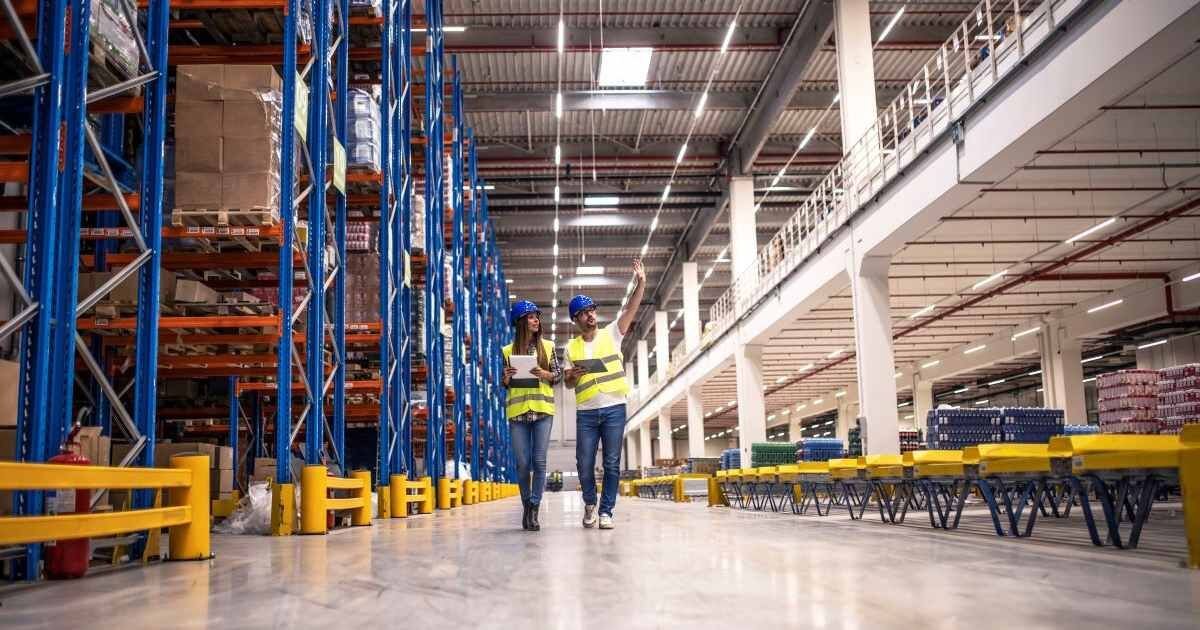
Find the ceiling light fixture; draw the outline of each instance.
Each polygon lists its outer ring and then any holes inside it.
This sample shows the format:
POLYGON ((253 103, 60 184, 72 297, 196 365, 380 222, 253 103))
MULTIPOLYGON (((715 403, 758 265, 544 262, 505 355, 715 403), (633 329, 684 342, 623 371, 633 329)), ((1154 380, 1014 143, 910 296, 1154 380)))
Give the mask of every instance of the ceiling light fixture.
POLYGON ((720 54, 724 55, 728 50, 735 32, 737 24, 736 19, 730 23, 730 24, 724 37, 722 43, 720 50, 720 54))
POLYGON ((557 92, 555 100, 555 112, 556 118, 561 118, 563 114, 563 96, 562 92, 557 92))
POLYGON ((695 108, 694 113, 694 118, 699 118, 704 112, 708 97, 708 92, 703 92, 695 108))
POLYGON ((1181 279, 1182 282, 1189 282, 1194 280, 1200 277, 1200 273, 1196 273, 1186 276, 1181 279))
POLYGON ((620 204, 620 198, 616 196, 592 196, 584 198, 584 205, 589 207, 600 206, 615 206, 620 204))
POLYGON ((681 164, 686 154, 688 148, 688 144, 684 143, 680 148, 677 156, 676 163, 677 165, 681 164))
POLYGON ((934 310, 935 306, 931 304, 924 307, 908 316, 908 319, 914 319, 926 315, 934 310))
POLYGON ((845 349, 837 349, 826 355, 826 359, 832 359, 837 357, 843 353, 845 349))
POLYGON ((1112 217, 1081 232, 1069 238, 1064 241, 1065 244, 1071 244, 1111 225, 1116 222, 1116 217, 1112 217))
POLYGON ((1041 327, 1035 327, 1017 333, 1011 336, 1011 340, 1015 341, 1019 338, 1039 332, 1041 329, 1041 327))
POLYGON ((578 266, 576 269, 576 275, 603 275, 605 272, 605 267, 601 266, 578 266))
POLYGON ((905 11, 905 7, 901 6, 896 12, 881 33, 876 43, 877 44, 883 41, 888 36, 899 20, 905 11))
POLYGON ((991 401, 988 399, 984 399, 982 400, 976 401, 973 403, 977 406, 980 406, 988 404, 991 401))
POLYGON ((565 50, 565 24, 561 17, 558 23, 557 42, 557 50, 559 55, 563 54, 565 50))
POLYGON ((968 355, 976 353, 986 349, 987 345, 980 345, 963 351, 963 355, 968 355))
POLYGON ((1008 273, 1008 269, 1004 269, 975 283, 972 287, 972 290, 977 290, 984 286, 1002 278, 1008 273))
POLYGON ((1087 312, 1089 314, 1095 313, 1115 306, 1119 305, 1123 303, 1123 299, 1117 299, 1107 303, 1096 306, 1088 309, 1087 312))
POLYGON ((921 365, 922 368, 925 369, 934 367, 940 364, 940 360, 935 360, 928 362, 921 365))
POLYGON ((988 386, 992 386, 1001 384, 1005 383, 1007 379, 1006 378, 1002 378, 1000 379, 994 380, 987 383, 988 386))
POLYGON ((835 398, 841 398, 846 396, 848 392, 844 391, 840 391, 840 392, 835 393, 835 398))
POLYGON ((1101 354, 1103 355, 1098 355, 1086 358, 1081 360, 1081 364, 1085 364, 1097 361, 1103 359, 1108 355, 1101 354))
POLYGON ((1146 349, 1166 344, 1170 340, 1166 339, 1163 339, 1151 342, 1137 346, 1138 350, 1146 349))

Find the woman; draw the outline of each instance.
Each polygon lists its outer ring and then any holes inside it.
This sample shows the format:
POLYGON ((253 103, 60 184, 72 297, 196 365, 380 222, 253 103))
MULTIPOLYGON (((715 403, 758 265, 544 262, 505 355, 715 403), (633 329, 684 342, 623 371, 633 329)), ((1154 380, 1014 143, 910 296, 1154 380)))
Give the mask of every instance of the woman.
POLYGON ((528 531, 539 531, 538 510, 546 479, 547 452, 555 408, 553 387, 562 377, 552 342, 543 339, 540 324, 540 309, 531 301, 519 301, 512 306, 510 321, 515 330, 514 341, 502 349, 505 365, 502 382, 508 390, 507 409, 512 445, 516 460, 519 488, 524 508, 522 527, 528 531), (512 355, 536 356, 536 366, 522 377, 513 365, 512 355))

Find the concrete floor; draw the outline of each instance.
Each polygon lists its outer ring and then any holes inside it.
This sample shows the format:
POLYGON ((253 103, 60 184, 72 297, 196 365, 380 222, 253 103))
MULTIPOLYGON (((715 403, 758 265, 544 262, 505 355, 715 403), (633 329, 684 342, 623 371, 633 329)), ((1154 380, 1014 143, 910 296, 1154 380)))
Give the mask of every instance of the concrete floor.
POLYGON ((49 583, 0 591, 0 628, 122 627, 139 628, 393 627, 430 628, 965 628, 1200 628, 1200 573, 1179 569, 1176 546, 1123 552, 1084 545, 1083 531, 1072 528, 1068 541, 1001 540, 974 526, 955 533, 933 532, 919 518, 902 527, 850 521, 843 515, 823 518, 743 512, 622 497, 615 531, 581 530, 579 494, 549 493, 543 509, 543 532, 521 532, 517 499, 315 537, 214 537, 215 560, 203 563, 170 563, 116 570, 70 583, 49 583))

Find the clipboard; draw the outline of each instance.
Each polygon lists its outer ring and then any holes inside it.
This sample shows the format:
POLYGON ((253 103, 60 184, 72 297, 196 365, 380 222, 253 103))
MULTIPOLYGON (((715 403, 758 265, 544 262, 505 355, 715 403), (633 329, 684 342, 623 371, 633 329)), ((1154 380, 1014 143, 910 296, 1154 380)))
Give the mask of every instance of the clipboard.
POLYGON ((536 379, 537 377, 533 374, 532 370, 537 367, 537 357, 534 355, 520 355, 514 354, 510 356, 509 365, 518 371, 512 377, 512 379, 536 379))
POLYGON ((573 367, 580 368, 584 368, 587 374, 595 374, 607 372, 607 368, 604 362, 598 359, 582 359, 573 361, 572 362, 573 367))

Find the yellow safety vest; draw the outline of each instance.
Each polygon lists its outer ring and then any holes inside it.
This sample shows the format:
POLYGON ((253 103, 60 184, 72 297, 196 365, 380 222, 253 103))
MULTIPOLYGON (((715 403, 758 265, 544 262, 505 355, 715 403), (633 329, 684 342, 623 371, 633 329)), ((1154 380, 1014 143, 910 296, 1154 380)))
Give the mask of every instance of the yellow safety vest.
MULTIPOLYGON (((623 356, 609 333, 605 329, 597 330, 594 342, 594 357, 605 364, 606 372, 602 374, 586 374, 580 378, 575 387, 576 401, 578 405, 584 403, 599 393, 604 393, 623 396, 629 393, 629 386, 625 377, 623 356)), ((579 361, 586 360, 585 351, 585 342, 581 336, 576 336, 567 344, 567 355, 573 365, 579 361)))
MULTIPOLYGON (((532 412, 554 416, 555 411, 554 390, 551 384, 541 379, 514 379, 510 381, 507 399, 507 418, 511 419, 532 412)), ((549 340, 541 340, 547 357, 551 357, 554 352, 554 345, 549 340)), ((507 366, 513 351, 513 343, 501 348, 507 366)))

